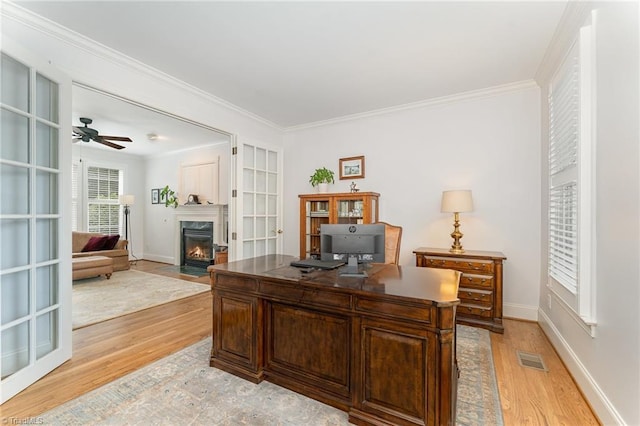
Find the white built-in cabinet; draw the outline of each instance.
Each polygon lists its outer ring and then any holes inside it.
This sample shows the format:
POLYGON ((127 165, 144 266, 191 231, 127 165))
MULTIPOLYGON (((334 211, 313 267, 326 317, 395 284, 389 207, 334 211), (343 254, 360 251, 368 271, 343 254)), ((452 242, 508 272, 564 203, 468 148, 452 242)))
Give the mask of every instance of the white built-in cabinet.
POLYGON ((191 194, 197 195, 199 202, 203 204, 222 204, 220 197, 219 160, 217 157, 215 160, 203 163, 195 164, 185 164, 181 166, 179 191, 178 192, 180 204, 184 204, 188 201, 187 197, 191 194))

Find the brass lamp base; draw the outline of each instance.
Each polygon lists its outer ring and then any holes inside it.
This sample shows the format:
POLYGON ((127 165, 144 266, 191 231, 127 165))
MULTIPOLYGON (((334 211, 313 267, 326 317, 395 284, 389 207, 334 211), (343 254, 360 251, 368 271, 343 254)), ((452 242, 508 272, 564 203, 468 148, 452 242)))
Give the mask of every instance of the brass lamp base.
POLYGON ((454 241, 451 247, 450 252, 456 254, 464 253, 465 252, 459 240, 464 236, 459 230, 460 223, 459 222, 459 213, 454 211, 454 231, 450 234, 454 241))

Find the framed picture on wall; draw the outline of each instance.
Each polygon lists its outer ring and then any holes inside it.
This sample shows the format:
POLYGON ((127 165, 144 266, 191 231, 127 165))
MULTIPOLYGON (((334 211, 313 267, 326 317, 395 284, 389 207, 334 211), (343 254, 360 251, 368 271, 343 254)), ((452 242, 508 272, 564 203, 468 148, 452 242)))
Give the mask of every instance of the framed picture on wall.
POLYGON ((341 180, 350 179, 356 179, 365 177, 365 156, 357 156, 355 157, 340 158, 339 163, 339 176, 341 180))
POLYGON ((151 192, 151 203, 154 204, 159 204, 160 200, 160 190, 158 189, 152 189, 151 192))

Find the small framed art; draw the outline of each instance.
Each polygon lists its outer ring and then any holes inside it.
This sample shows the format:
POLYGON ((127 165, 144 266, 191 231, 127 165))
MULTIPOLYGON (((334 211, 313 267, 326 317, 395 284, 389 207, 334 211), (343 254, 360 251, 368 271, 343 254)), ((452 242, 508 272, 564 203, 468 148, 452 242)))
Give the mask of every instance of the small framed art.
POLYGON ((356 179, 365 177, 365 156, 357 156, 355 157, 340 158, 339 163, 339 177, 341 180, 348 179, 356 179))
POLYGON ((154 204, 159 204, 160 200, 160 190, 158 189, 152 189, 151 192, 151 203, 154 204))

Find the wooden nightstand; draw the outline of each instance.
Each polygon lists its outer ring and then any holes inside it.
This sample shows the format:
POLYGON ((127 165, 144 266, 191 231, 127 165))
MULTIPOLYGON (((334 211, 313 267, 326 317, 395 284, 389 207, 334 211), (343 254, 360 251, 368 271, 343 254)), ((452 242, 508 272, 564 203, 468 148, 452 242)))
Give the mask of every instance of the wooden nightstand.
POLYGON ((504 333, 504 328, 502 323, 503 311, 503 262, 507 258, 500 252, 468 250, 461 254, 455 254, 448 251, 448 249, 428 248, 421 247, 413 251, 416 256, 416 266, 458 270, 462 273, 458 294, 461 303, 458 305, 456 314, 458 323, 485 328, 498 333, 504 333))

